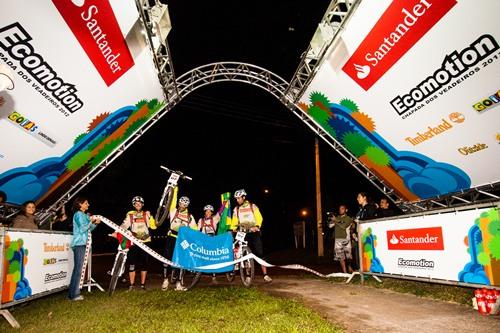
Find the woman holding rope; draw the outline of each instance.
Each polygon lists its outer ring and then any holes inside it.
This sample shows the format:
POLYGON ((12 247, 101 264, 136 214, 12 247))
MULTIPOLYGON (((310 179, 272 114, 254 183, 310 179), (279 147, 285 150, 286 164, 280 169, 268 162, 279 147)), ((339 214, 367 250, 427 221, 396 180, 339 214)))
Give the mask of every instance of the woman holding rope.
POLYGON ((79 301, 85 299, 80 293, 80 280, 85 254, 85 250, 89 235, 89 231, 93 231, 100 222, 100 220, 92 216, 90 216, 86 213, 89 207, 89 203, 87 199, 83 197, 79 197, 74 200, 73 207, 74 214, 73 219, 73 237, 71 243, 71 247, 73 251, 74 259, 74 265, 71 277, 71 279, 68 298, 73 301, 79 301))

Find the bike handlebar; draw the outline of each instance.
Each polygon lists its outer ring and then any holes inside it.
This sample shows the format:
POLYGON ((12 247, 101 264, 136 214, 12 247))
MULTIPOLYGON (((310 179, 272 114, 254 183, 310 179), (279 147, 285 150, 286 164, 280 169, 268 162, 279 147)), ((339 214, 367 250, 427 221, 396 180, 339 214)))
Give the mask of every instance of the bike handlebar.
POLYGON ((192 180, 192 178, 184 174, 180 171, 178 171, 172 170, 164 166, 160 165, 160 169, 161 168, 165 170, 169 173, 175 173, 179 175, 182 179, 191 180, 192 180))

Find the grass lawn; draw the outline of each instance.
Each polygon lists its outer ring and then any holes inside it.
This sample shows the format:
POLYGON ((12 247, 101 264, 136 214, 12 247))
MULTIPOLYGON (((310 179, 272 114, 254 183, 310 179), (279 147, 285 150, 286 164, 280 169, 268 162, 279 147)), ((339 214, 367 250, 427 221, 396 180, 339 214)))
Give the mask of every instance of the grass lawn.
POLYGON ((157 289, 128 293, 118 290, 111 298, 105 293, 95 291, 91 294, 84 293, 85 300, 78 302, 67 301, 65 293, 45 297, 10 309, 12 313, 21 325, 21 330, 13 330, 5 319, 0 318, 0 332, 92 332, 219 332, 344 332, 341 328, 332 325, 319 315, 296 301, 269 296, 253 288, 230 287, 232 288, 196 288, 188 292, 162 291, 157 289))

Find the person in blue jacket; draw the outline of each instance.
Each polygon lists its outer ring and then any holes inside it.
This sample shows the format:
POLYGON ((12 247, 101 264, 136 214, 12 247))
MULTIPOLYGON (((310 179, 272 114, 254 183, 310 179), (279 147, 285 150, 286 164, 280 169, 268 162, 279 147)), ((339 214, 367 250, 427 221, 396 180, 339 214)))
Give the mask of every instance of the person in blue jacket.
POLYGON ((87 199, 83 197, 79 197, 74 200, 73 207, 74 214, 73 217, 73 237, 71 243, 71 247, 73 251, 74 259, 74 264, 69 289, 69 299, 75 301, 79 301, 84 299, 82 295, 80 295, 80 289, 79 285, 85 253, 86 245, 89 235, 89 231, 93 231, 100 222, 100 220, 92 216, 90 216, 86 213, 89 207, 89 203, 87 199))

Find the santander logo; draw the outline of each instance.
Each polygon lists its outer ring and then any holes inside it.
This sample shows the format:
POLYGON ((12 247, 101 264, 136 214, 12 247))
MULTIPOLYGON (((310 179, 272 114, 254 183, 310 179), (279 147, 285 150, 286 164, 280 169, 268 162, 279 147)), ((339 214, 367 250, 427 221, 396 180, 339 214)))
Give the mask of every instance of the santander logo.
POLYGON ((442 232, 442 227, 432 227, 428 228, 411 229, 395 230, 387 230, 388 250, 444 250, 444 246, 442 232))
POLYGON ((360 85, 363 89, 367 90, 374 84, 409 50, 456 4, 456 0, 408 0, 406 1, 393 1, 386 10, 350 58, 342 68, 344 72, 360 85))
POLYGON ((52 1, 97 70, 107 86, 111 85, 130 69, 134 66, 134 62, 110 4, 108 0, 52 0, 52 1))

